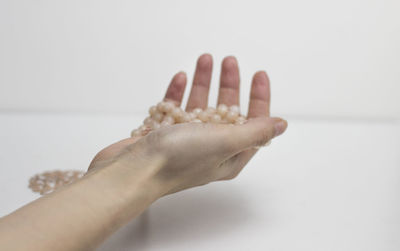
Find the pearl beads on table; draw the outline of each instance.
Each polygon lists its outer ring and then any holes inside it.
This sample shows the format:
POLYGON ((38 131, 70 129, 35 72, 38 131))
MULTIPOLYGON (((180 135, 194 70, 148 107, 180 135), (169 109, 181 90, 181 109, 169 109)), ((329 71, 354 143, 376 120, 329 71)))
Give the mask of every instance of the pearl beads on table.
POLYGON ((209 107, 205 109, 197 108, 194 109, 190 112, 186 112, 172 102, 163 101, 154 106, 150 107, 149 112, 149 117, 145 118, 142 125, 137 129, 133 130, 131 133, 131 137, 144 136, 152 130, 155 130, 162 127, 180 123, 196 122, 197 123, 220 123, 240 125, 246 121, 246 118, 241 115, 239 106, 235 105, 229 107, 224 104, 219 104, 217 108, 209 107))
POLYGON ((63 186, 71 183, 83 177, 84 172, 75 170, 69 170, 67 171, 49 171, 33 176, 29 181, 29 188, 34 192, 40 193, 42 195, 50 193, 59 188, 63 186))

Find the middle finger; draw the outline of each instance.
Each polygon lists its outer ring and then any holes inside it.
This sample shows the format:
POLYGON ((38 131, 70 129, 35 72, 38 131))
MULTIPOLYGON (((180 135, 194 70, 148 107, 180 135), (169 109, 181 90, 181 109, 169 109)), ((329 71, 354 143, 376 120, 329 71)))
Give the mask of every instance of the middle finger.
POLYGON ((219 93, 218 98, 218 104, 224 104, 228 106, 237 105, 239 106, 239 97, 240 95, 239 90, 240 80, 238 64, 236 58, 232 56, 228 56, 223 60, 221 68, 220 83, 219 93))
POLYGON ((197 63, 195 73, 191 90, 189 98, 186 107, 186 111, 190 111, 196 108, 206 109, 208 102, 208 97, 210 84, 212 73, 212 56, 209 54, 204 54, 199 57, 197 63))

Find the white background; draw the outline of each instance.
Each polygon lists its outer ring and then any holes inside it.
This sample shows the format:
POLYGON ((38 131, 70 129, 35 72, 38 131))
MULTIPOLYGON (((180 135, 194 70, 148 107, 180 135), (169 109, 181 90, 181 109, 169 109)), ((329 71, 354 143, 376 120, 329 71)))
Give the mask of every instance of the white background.
POLYGON ((280 113, 311 116, 364 117, 392 118, 400 116, 399 95, 400 35, 399 0, 349 0, 327 1, 310 0, 300 1, 148 1, 59 1, 1 0, 0 5, 0 28, 1 32, 0 49, 0 108, 4 110, 125 112, 140 111, 160 99, 167 83, 174 73, 185 69, 191 76, 196 58, 205 51, 214 54, 215 64, 213 83, 217 84, 220 63, 223 56, 234 55, 238 58, 242 73, 243 97, 247 97, 247 92, 252 73, 261 69, 267 70, 271 77, 273 86, 274 110, 280 113))
POLYGON ((95 153, 103 147, 129 134, 129 130, 140 123, 148 107, 161 99, 172 75, 181 70, 186 71, 191 81, 197 56, 205 52, 212 53, 214 60, 211 101, 216 97, 221 60, 228 55, 236 55, 241 70, 242 112, 246 111, 251 77, 256 70, 267 70, 272 83, 272 114, 287 118, 289 122, 288 132, 257 156, 239 178, 229 183, 214 184, 164 198, 151 207, 146 216, 133 222, 105 243, 102 250, 187 250, 195 246, 202 250, 306 250, 400 250, 400 244, 400 93, 400 2, 395 0, 279 1, 56 1, 0 0, 0 214, 4 215, 36 197, 26 187, 28 177, 40 171, 59 169, 85 169, 95 153))

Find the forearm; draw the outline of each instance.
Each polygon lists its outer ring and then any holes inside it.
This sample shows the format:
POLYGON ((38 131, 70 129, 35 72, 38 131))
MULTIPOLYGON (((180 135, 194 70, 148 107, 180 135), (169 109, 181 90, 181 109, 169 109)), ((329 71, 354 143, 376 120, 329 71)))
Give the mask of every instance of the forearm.
POLYGON ((159 167, 160 162, 154 162, 149 166, 139 166, 135 169, 131 170, 117 163, 93 172, 85 176, 78 182, 39 199, 21 208, 0 220, 0 246, 8 250, 87 250, 95 248, 108 236, 117 229, 138 215, 163 194, 165 187, 154 179, 154 174, 159 167))

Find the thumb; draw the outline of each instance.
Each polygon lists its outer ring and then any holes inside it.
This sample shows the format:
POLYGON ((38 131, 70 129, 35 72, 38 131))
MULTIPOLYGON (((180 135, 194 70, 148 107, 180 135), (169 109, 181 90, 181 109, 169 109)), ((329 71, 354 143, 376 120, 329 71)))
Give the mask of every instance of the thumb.
POLYGON ((272 139, 282 134, 286 129, 288 124, 285 120, 280 118, 262 117, 258 117, 248 120, 245 124, 241 125, 232 127, 232 135, 235 135, 235 137, 231 137, 232 141, 231 143, 235 151, 239 152, 249 148, 262 146, 272 139))

